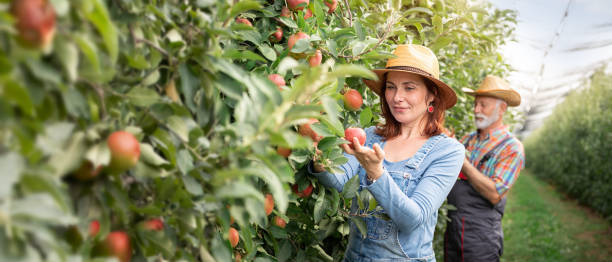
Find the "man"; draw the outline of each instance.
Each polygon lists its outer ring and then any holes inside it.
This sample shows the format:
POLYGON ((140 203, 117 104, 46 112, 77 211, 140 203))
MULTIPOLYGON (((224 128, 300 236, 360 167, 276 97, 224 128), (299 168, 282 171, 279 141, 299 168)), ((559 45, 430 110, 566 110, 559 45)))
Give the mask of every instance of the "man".
POLYGON ((466 156, 459 178, 448 196, 448 203, 454 205, 458 210, 449 211, 449 221, 445 235, 445 261, 464 261, 468 262, 477 261, 499 261, 503 248, 503 234, 501 224, 506 201, 505 195, 515 182, 521 170, 524 166, 524 151, 521 142, 515 138, 503 122, 503 116, 509 106, 519 106, 521 98, 519 94, 510 88, 505 81, 495 76, 487 76, 476 91, 469 89, 464 90, 467 94, 475 96, 474 111, 477 130, 463 137, 461 141, 466 148, 466 156))

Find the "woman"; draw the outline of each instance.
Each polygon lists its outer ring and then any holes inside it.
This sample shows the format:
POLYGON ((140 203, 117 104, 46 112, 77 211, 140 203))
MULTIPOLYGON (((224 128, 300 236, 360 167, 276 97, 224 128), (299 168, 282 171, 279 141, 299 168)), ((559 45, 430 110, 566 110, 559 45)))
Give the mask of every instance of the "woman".
MULTIPOLYGON (((309 165, 309 171, 325 185, 341 191, 345 183, 354 175, 358 175, 360 180, 360 190, 368 190, 376 200, 390 220, 381 219, 381 214, 369 214, 366 218, 367 234, 364 238, 354 225, 351 225, 348 248, 345 253, 345 261, 435 261, 432 243, 437 217, 437 212, 456 180, 464 159, 464 147, 454 139, 443 134, 444 111, 454 105, 457 99, 454 91, 439 79, 439 68, 437 59, 431 50, 426 47, 418 45, 400 45, 394 52, 396 58, 388 59, 386 68, 374 70, 380 81, 364 80, 367 86, 384 99, 380 99, 385 122, 382 126, 366 128, 366 145, 360 146, 357 140, 351 141, 355 149, 344 143, 342 147, 350 161, 340 167, 345 172, 337 174, 327 172, 319 165, 309 165)), ((358 210, 357 201, 353 201, 352 213, 358 210)))

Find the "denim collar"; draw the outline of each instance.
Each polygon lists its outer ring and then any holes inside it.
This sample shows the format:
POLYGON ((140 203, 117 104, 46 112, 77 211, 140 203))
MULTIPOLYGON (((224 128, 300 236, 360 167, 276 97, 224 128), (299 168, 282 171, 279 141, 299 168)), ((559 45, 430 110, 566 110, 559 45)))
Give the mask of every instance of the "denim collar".
MULTIPOLYGON (((444 134, 434 136, 430 137, 418 150, 414 155, 405 162, 405 166, 413 169, 417 169, 429 153, 437 144, 442 138, 447 136, 444 134)), ((377 143, 381 144, 384 142, 381 136, 374 134, 374 138, 370 145, 377 143)))
POLYGON ((408 167, 414 169, 418 169, 419 165, 422 163, 425 158, 429 153, 445 135, 444 134, 440 134, 429 138, 421 147, 406 163, 406 167, 408 167))

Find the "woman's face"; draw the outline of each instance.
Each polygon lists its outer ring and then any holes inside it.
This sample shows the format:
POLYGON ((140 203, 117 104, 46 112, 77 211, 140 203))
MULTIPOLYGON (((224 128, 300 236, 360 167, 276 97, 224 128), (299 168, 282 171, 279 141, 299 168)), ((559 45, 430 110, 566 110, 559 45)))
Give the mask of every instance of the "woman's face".
POLYGON ((423 78, 418 75, 406 72, 397 72, 393 71, 386 74, 387 76, 385 86, 385 98, 392 114, 399 123, 404 124, 417 123, 427 112, 427 107, 433 100, 433 96, 430 95, 423 78))

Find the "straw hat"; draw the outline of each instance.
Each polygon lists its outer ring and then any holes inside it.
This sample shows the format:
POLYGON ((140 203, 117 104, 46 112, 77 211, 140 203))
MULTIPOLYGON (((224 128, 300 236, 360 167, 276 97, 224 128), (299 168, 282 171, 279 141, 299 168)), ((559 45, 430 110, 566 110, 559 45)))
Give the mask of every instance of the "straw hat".
POLYGON ((474 91, 474 90, 467 88, 462 89, 465 93, 474 96, 486 96, 493 97, 504 100, 509 106, 516 106, 520 105, 521 99, 520 94, 511 88, 507 82, 500 78, 492 75, 487 75, 478 89, 474 91))
POLYGON ((439 91, 440 99, 444 101, 447 109, 455 105, 457 98, 453 89, 439 79, 439 66, 438 61, 434 53, 428 48, 422 45, 409 44, 397 46, 393 53, 396 57, 388 60, 385 68, 371 70, 378 75, 378 81, 363 79, 364 82, 369 88, 380 96, 382 96, 383 75, 387 72, 393 71, 402 72, 407 72, 422 76, 432 81, 438 87, 439 91))

